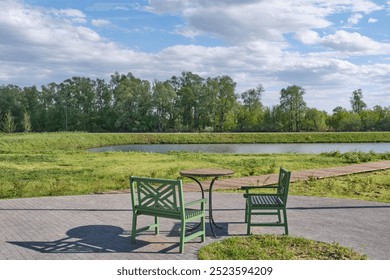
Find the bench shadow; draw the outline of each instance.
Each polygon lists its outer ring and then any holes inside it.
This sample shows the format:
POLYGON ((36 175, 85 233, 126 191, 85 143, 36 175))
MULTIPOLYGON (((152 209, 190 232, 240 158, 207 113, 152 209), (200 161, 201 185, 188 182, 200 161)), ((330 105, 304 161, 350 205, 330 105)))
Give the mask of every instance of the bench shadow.
POLYGON ((68 230, 66 233, 67 237, 58 240, 50 241, 8 241, 7 243, 13 244, 25 248, 37 251, 43 253, 129 253, 141 247, 148 245, 150 243, 138 239, 136 244, 131 244, 129 235, 120 227, 108 225, 87 225, 85 226, 78 227, 68 230))
MULTIPOLYGON (((132 253, 139 254, 143 253, 158 254, 162 253, 169 254, 177 254, 179 247, 179 240, 169 240, 165 237, 180 237, 180 223, 175 223, 172 229, 166 232, 162 231, 160 237, 155 236, 153 232, 145 232, 137 236, 136 244, 132 244, 130 238, 131 234, 131 230, 124 230, 120 227, 108 225, 90 225, 82 226, 71 229, 66 232, 67 237, 61 239, 50 241, 7 241, 7 243, 46 254, 67 253, 132 253), (145 238, 151 240, 144 241, 145 238), (151 249, 147 246, 152 246, 151 249), (152 245, 158 245, 155 247, 152 245)), ((227 232, 222 235, 227 234, 227 232)))

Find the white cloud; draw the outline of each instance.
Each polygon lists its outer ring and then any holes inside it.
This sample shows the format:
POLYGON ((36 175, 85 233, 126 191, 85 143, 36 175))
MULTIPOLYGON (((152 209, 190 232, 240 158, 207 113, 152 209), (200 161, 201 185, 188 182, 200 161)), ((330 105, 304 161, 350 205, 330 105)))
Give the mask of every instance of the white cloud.
POLYGON ((314 6, 304 1, 299 1, 301 5, 297 5, 292 1, 260 1, 248 0, 239 2, 230 0, 218 1, 203 1, 199 0, 189 1, 169 0, 171 1, 158 1, 154 0, 149 2, 148 10, 157 13, 172 13, 181 15, 186 22, 186 26, 182 28, 184 34, 210 34, 221 38, 231 43, 236 44, 243 42, 270 40, 283 40, 283 34, 287 32, 293 32, 297 30, 304 29, 322 28, 332 25, 325 17, 327 14, 327 9, 319 6, 314 6))
POLYGON ((384 52, 388 54, 389 48, 389 44, 381 44, 365 36, 360 35, 360 34, 355 32, 351 33, 343 30, 338 30, 335 34, 326 36, 322 38, 322 44, 335 50, 343 52, 360 52, 361 55, 369 53, 378 53, 384 52))
POLYGON ((93 26, 102 27, 107 26, 111 26, 112 24, 109 20, 103 19, 93 19, 91 22, 93 26))
POLYGON ((102 12, 113 11, 119 11, 117 10, 124 11, 130 11, 133 6, 138 5, 134 3, 127 3, 111 1, 107 1, 105 2, 104 1, 100 2, 93 3, 88 7, 85 9, 88 11, 102 12))
POLYGON ((374 23, 378 22, 378 19, 374 18, 369 18, 368 21, 368 23, 374 23))
POLYGON ((299 31, 295 33, 295 38, 303 43, 303 44, 310 45, 316 44, 320 42, 321 40, 321 39, 318 33, 314 31, 310 30, 302 30, 304 31, 299 31))
POLYGON ((363 17, 363 15, 359 13, 355 14, 352 15, 352 16, 348 18, 348 23, 351 25, 357 25, 363 17))
MULTIPOLYGON (((355 89, 367 85, 375 85, 373 92, 378 92, 388 85, 390 66, 384 62, 390 53, 389 44, 379 42, 355 32, 336 31, 324 36, 323 29, 333 25, 326 18, 336 11, 348 11, 357 14, 366 14, 379 8, 370 1, 325 0, 265 1, 246 0, 202 1, 198 0, 188 1, 150 1, 149 10, 155 13, 172 13, 179 14, 185 18, 185 25, 176 28, 186 36, 195 37, 205 33, 230 41, 230 46, 209 47, 196 45, 174 45, 155 53, 140 52, 115 44, 100 36, 95 30, 86 27, 83 21, 90 21, 95 26, 103 26, 111 22, 99 19, 91 20, 82 12, 74 9, 62 10, 46 10, 25 5, 19 1, 8 1, 0 0, 2 6, 0 16, 0 81, 24 86, 33 84, 40 85, 50 82, 58 82, 73 76, 81 76, 107 78, 115 71, 122 73, 130 72, 143 79, 167 79, 184 71, 190 71, 206 76, 230 75, 238 84, 237 89, 238 93, 261 83, 266 88, 265 101, 277 103, 280 89, 294 83, 303 86, 307 91, 306 99, 309 105, 316 106, 314 102, 332 92, 351 92, 355 89), (326 52, 314 52, 306 54, 291 50, 289 41, 284 37, 287 32, 307 46, 315 48, 325 46, 331 50, 326 52), (359 65, 348 61, 350 54, 357 56, 382 54, 384 58, 382 63, 363 63, 359 65)), ((365 95, 365 102, 370 103, 369 95, 365 95)))

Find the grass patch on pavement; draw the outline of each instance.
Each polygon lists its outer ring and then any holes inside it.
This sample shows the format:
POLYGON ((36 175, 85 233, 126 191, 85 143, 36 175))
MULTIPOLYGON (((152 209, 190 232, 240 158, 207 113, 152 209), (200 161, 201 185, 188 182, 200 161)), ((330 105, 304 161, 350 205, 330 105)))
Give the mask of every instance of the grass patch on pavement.
POLYGON ((202 247, 198 253, 198 258, 202 260, 363 260, 367 259, 367 255, 362 255, 349 248, 344 247, 336 243, 328 243, 310 240, 300 237, 281 236, 273 235, 253 235, 246 237, 231 237, 202 247))

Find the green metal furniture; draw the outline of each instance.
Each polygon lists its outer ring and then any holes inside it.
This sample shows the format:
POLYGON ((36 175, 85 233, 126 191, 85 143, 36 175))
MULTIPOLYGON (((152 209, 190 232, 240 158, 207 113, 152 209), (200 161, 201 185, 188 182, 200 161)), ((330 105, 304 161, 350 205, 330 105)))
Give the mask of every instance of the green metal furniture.
POLYGON ((251 234, 251 226, 283 226, 285 230, 285 234, 288 235, 288 227, 286 207, 291 174, 292 173, 280 167, 279 177, 277 185, 255 186, 242 186, 241 189, 245 190, 244 196, 246 200, 245 215, 245 223, 247 223, 247 235, 251 234), (277 215, 278 217, 277 222, 262 222, 264 223, 253 222, 252 216, 256 215, 277 215), (251 193, 251 191, 260 189, 274 189, 274 192, 260 193, 251 193), (281 219, 281 210, 283 213, 283 223, 281 219))
POLYGON ((131 239, 132 243, 136 243, 136 236, 138 232, 155 229, 155 234, 159 234, 159 218, 167 218, 181 220, 180 245, 180 253, 184 253, 184 243, 200 236, 203 243, 205 240, 205 204, 208 200, 204 198, 191 202, 185 203, 183 192, 183 185, 181 180, 174 180, 150 178, 130 176, 130 185, 133 213, 132 234, 131 239), (137 218, 141 215, 154 216, 154 223, 149 226, 137 229, 137 218), (186 224, 191 221, 200 219, 201 225, 199 230, 186 236, 186 224), (187 207, 198 205, 195 210, 187 207))

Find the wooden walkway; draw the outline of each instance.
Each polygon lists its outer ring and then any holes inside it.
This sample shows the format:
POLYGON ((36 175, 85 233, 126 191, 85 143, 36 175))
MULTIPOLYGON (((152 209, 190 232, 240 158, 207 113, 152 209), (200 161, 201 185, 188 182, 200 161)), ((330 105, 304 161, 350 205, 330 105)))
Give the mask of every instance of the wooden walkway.
MULTIPOLYGON (((313 178, 318 179, 341 176, 345 175, 369 172, 390 169, 390 160, 385 160, 387 161, 372 162, 335 167, 298 171, 292 171, 291 182, 313 178)), ((215 180, 214 189, 237 189, 244 185, 251 185, 258 186, 277 183, 278 178, 278 174, 267 174, 269 175, 254 176, 239 178, 221 178, 216 181, 215 180)), ((199 191, 199 186, 195 183, 185 183, 185 191, 199 191)), ((211 181, 205 181, 201 183, 207 190, 211 181)))

